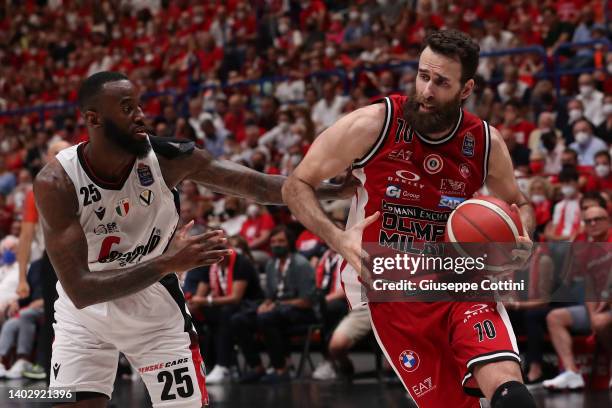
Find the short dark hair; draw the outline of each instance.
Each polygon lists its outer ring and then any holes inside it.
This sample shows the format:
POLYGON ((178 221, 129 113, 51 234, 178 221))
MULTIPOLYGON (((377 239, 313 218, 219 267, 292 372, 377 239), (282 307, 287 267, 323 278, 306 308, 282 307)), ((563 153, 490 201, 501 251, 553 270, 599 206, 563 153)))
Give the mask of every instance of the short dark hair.
POLYGON ((608 163, 612 162, 612 159, 610 153, 606 150, 601 150, 594 154, 594 159, 602 156, 607 158, 608 163))
POLYGON ((591 191, 583 194, 580 201, 580 207, 582 208, 584 201, 588 200, 592 200, 597 202, 600 207, 606 209, 606 202, 604 198, 599 192, 595 191, 591 191))
POLYGON ((90 76, 83 81, 78 92, 78 104, 81 111, 84 111, 91 108, 93 101, 103 87, 103 85, 109 82, 113 82, 123 80, 128 80, 127 76, 119 72, 105 71, 101 71, 90 76))
POLYGON ((558 177, 559 182, 577 182, 579 179, 579 174, 575 166, 569 165, 564 165, 559 174, 559 179, 558 177))
POLYGON ((578 153, 573 149, 568 147, 562 152, 566 154, 571 154, 576 162, 578 158, 578 153))
POLYGON ((280 233, 284 233, 285 237, 287 238, 289 250, 291 252, 295 252, 296 248, 296 237, 292 230, 291 230, 285 225, 278 225, 272 229, 270 234, 270 238, 280 233))
POLYGON ((423 43, 421 48, 421 52, 428 47, 434 52, 454 59, 459 61, 462 67, 461 78, 461 83, 464 84, 470 79, 474 77, 478 66, 480 49, 479 45, 466 34, 456 30, 439 30, 428 34, 423 43))

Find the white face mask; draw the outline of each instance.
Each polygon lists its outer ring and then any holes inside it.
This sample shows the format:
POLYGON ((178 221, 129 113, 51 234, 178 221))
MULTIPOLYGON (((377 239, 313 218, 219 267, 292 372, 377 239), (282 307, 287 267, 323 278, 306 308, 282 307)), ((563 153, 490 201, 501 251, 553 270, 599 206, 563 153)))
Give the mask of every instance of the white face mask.
POLYGON ((600 178, 606 178, 610 173, 610 165, 600 164, 595 166, 595 171, 596 175, 600 178))
POLYGON ((542 127, 544 128, 540 128, 540 130, 542 134, 550 132, 551 129, 547 127, 542 127))
POLYGON ((594 90, 593 86, 589 85, 583 85, 579 87, 580 94, 583 96, 589 96, 593 91, 594 90))
POLYGON ((547 197, 541 194, 533 194, 531 197, 531 199, 532 203, 537 204, 539 204, 545 201, 547 197))
POLYGON ((252 204, 248 206, 247 211, 246 211, 248 216, 253 218, 257 216, 259 213, 259 208, 257 205, 253 204, 252 204))
POLYGON ((571 197, 576 193, 576 189, 574 186, 570 185, 565 185, 561 187, 561 191, 562 195, 566 198, 570 198, 571 197))
POLYGON ((579 109, 573 109, 568 112, 569 120, 569 122, 573 122, 583 116, 582 111, 579 109))
POLYGON ((608 104, 604 104, 603 109, 603 115, 607 117, 608 116, 612 114, 612 103, 606 103, 608 104))
POLYGON ((590 139, 590 135, 586 132, 579 132, 575 135, 575 139, 578 144, 583 145, 587 143, 590 139))

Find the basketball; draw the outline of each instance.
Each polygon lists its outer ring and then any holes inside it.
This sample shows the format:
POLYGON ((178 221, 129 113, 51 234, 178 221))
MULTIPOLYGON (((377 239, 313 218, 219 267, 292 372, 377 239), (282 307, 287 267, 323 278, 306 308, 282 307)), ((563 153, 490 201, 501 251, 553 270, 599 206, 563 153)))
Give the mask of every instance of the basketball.
POLYGON ((481 196, 462 202, 450 216, 446 226, 445 237, 445 242, 461 243, 466 245, 453 245, 454 249, 462 256, 480 257, 486 255, 486 263, 488 271, 499 271, 498 266, 504 265, 512 261, 511 251, 523 231, 522 223, 518 213, 511 210, 511 206, 502 200, 491 196, 481 196), (483 245, 477 245, 472 243, 479 243, 483 245))

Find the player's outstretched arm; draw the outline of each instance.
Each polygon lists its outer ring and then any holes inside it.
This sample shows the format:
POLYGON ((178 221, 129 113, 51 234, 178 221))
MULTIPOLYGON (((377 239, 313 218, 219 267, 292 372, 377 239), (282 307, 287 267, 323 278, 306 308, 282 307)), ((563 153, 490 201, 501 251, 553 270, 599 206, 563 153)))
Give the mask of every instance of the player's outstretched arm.
MULTIPOLYGON (((205 150, 199 149, 194 149, 189 153, 173 158, 158 156, 161 164, 166 182, 171 189, 184 179, 190 179, 216 192, 248 199, 263 204, 280 205, 284 204, 282 199, 281 188, 286 179, 285 176, 265 174, 228 160, 222 160, 216 159, 205 150)), ((316 190, 317 198, 322 199, 328 199, 349 198, 354 192, 357 185, 353 177, 349 177, 341 186, 328 183, 321 183, 316 190)))
POLYGON ((176 234, 171 245, 165 254, 149 262, 144 262, 129 268, 91 272, 88 266, 88 250, 86 236, 79 222, 77 196, 73 184, 57 160, 53 161, 42 170, 36 178, 34 184, 35 199, 39 212, 48 254, 63 288, 75 306, 80 309, 90 305, 111 300, 137 292, 151 285, 168 273, 187 270, 197 266, 211 264, 219 261, 228 254, 228 250, 212 250, 225 243, 225 238, 217 231, 191 237, 187 236, 188 225, 176 234))
POLYGON ((357 110, 345 116, 325 131, 317 138, 305 157, 288 179, 283 188, 283 197, 293 213, 306 228, 322 238, 330 245, 339 252, 354 266, 360 264, 361 231, 353 230, 355 237, 348 237, 328 219, 315 196, 314 189, 321 181, 333 177, 349 168, 354 161, 366 155, 374 144, 382 128, 385 114, 385 104, 375 104, 357 110))

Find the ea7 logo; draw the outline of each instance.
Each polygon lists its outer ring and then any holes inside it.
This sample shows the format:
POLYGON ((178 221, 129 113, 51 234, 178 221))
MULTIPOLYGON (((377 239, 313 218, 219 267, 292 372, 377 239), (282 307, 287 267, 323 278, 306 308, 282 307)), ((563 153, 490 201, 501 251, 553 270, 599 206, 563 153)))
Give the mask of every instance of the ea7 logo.
POLYGON ((388 154, 388 158, 392 160, 406 162, 410 162, 411 154, 412 156, 412 151, 404 149, 395 149, 397 150, 393 150, 388 154))
POLYGON ((436 388, 435 384, 434 386, 432 380, 432 379, 433 378, 429 377, 415 385, 412 386, 412 390, 416 397, 422 397, 422 396, 436 388))

